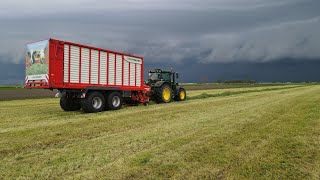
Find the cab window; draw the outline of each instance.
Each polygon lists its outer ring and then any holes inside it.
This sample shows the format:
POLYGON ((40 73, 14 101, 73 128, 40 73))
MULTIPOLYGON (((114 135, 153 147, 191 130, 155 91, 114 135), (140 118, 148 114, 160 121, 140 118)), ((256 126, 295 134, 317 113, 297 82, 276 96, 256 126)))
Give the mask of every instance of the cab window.
POLYGON ((165 81, 171 81, 171 78, 170 73, 163 73, 162 75, 162 79, 165 81))

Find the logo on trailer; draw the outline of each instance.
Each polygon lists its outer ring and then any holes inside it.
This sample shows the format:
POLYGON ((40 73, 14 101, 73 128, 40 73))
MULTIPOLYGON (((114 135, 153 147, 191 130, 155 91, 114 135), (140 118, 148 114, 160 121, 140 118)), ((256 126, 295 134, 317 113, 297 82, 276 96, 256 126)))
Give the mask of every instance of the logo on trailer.
POLYGON ((129 62, 133 63, 142 64, 142 60, 139 58, 132 57, 128 56, 124 56, 124 59, 129 62))

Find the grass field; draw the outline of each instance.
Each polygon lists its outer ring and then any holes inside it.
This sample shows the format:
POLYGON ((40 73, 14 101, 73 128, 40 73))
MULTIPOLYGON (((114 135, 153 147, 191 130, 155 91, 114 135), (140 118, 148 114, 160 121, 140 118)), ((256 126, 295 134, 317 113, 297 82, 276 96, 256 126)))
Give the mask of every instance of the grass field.
MULTIPOLYGON (((14 100, 21 99, 29 99, 46 98, 50 98, 55 96, 57 92, 57 90, 52 91, 44 89, 27 89, 22 86, 0 86, 0 101, 14 100)), ((259 84, 258 83, 252 84, 243 83, 239 84, 225 84, 221 83, 223 84, 183 84, 183 85, 188 91, 190 90, 194 90, 215 89, 228 89, 245 88, 260 87, 269 86, 272 84, 263 84, 265 83, 259 84)), ((286 84, 276 83, 271 85, 273 86, 281 86, 286 84)))
POLYGON ((138 179, 142 178, 157 179, 161 178, 192 179, 289 179, 320 179, 320 85, 300 86, 263 87, 246 89, 238 88, 224 94, 222 90, 217 91, 213 90, 189 91, 188 96, 191 100, 183 102, 177 102, 147 106, 125 107, 118 111, 110 111, 94 114, 85 114, 81 112, 63 112, 58 105, 58 99, 44 99, 0 101, 0 179, 10 179, 14 178, 29 179, 72 179, 76 178, 91 179, 138 179), (199 98, 204 93, 220 96, 199 98))
MULTIPOLYGON (((202 97, 207 97, 208 92, 211 96, 212 93, 220 92, 229 93, 235 91, 240 92, 236 89, 242 89, 245 91, 251 91, 250 88, 261 87, 259 88, 270 87, 275 88, 292 86, 303 85, 301 84, 296 84, 292 83, 288 84, 280 83, 275 83, 271 84, 265 83, 252 83, 254 84, 242 83, 229 84, 223 83, 216 83, 214 84, 182 84, 182 85, 187 91, 192 90, 191 92, 194 92, 194 90, 215 90, 213 91, 195 91, 195 93, 202 94, 203 94, 202 97), (228 89, 231 91, 225 91, 222 89, 228 89)), ((22 86, 0 86, 0 101, 14 100, 21 99, 29 99, 46 98, 50 98, 55 96, 57 92, 57 90, 49 91, 51 90, 43 89, 27 89, 22 86)), ((309 83, 306 85, 310 85, 313 83, 309 83)), ((200 98, 198 97, 193 97, 196 98, 200 98)), ((257 90, 252 90, 255 91, 257 90)))

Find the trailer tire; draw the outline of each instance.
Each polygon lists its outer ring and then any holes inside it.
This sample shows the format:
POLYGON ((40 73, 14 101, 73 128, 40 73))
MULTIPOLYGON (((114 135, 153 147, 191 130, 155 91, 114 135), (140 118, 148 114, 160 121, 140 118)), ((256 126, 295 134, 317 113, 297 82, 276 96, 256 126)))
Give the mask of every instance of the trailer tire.
POLYGON ((123 103, 123 99, 121 93, 120 93, 116 91, 112 92, 108 95, 107 100, 107 104, 106 102, 107 108, 107 109, 112 110, 117 110, 121 108, 123 103))
POLYGON ((162 86, 154 89, 155 99, 156 102, 159 103, 169 103, 171 101, 172 97, 172 91, 171 87, 167 84, 163 84, 162 86))
POLYGON ((88 113, 92 113, 101 112, 105 107, 105 98, 102 93, 98 92, 99 91, 96 91, 88 93, 85 99, 81 99, 81 106, 84 112, 88 113))
POLYGON ((186 99, 186 90, 184 88, 180 88, 178 91, 177 95, 175 96, 175 100, 178 101, 185 101, 186 99))
POLYGON ((68 98, 66 94, 65 93, 61 96, 60 101, 60 107, 65 111, 76 111, 81 109, 80 102, 76 99, 72 98, 68 98))

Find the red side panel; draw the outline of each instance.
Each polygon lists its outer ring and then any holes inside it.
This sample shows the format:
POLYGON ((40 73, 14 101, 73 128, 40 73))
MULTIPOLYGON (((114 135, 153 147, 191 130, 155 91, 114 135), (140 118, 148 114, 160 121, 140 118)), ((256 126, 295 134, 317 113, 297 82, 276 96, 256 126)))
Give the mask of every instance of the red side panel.
POLYGON ((143 73, 144 59, 141 57, 131 55, 113 51, 88 46, 59 40, 49 39, 49 83, 48 87, 43 87, 41 88, 60 89, 84 89, 88 87, 116 87, 125 90, 139 91, 144 89, 144 79, 143 73), (120 59, 115 57, 121 54, 121 64, 122 64, 120 76, 122 80, 120 85, 116 85, 116 79, 119 78, 119 73, 117 73, 117 61, 120 59), (110 68, 114 69, 113 74, 109 74, 110 68), (114 78, 114 82, 109 82, 110 78, 114 78), (110 57, 110 53, 115 55, 110 57), (112 62, 112 67, 109 63, 112 62), (137 70, 141 70, 138 73, 137 70))
POLYGON ((63 63, 64 47, 62 42, 50 39, 49 44, 50 44, 49 66, 49 87, 52 88, 58 88, 63 87, 63 63))

